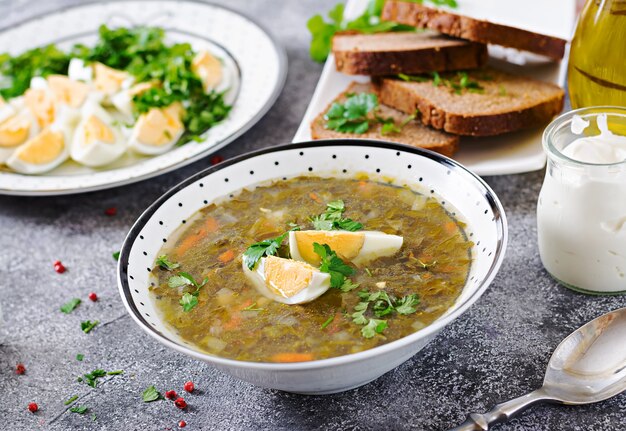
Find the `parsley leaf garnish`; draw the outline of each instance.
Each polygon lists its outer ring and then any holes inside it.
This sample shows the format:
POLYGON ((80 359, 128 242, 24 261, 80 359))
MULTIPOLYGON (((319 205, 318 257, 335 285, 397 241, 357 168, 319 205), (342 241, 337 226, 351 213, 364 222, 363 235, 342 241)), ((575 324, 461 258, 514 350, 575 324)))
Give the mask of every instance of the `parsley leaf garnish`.
POLYGON ((70 314, 82 301, 78 298, 74 298, 64 304, 60 307, 60 311, 66 314, 70 314))
POLYGON ((84 357, 84 355, 80 353, 76 355, 76 360, 79 361, 83 361, 84 357))
POLYGON ((372 338, 376 333, 380 334, 388 327, 387 320, 376 319, 386 316, 391 316, 394 312, 399 314, 406 315, 416 312, 420 300, 417 294, 406 295, 399 300, 381 290, 372 293, 365 291, 358 292, 358 295, 361 300, 354 308, 352 318, 354 323, 360 325, 365 325, 361 331, 363 337, 368 338, 372 338), (377 318, 369 318, 364 315, 370 308, 370 304, 373 315, 377 318))
POLYGON ((88 385, 94 388, 97 386, 97 379, 104 377, 107 374, 105 370, 101 369, 96 369, 89 373, 85 374, 77 379, 79 382, 83 382, 83 381, 88 385))
POLYGON ((333 103, 324 116, 326 121, 325 128, 337 131, 343 133, 350 133, 361 134, 365 133, 369 130, 370 122, 369 114, 378 106, 378 99, 376 95, 372 93, 360 93, 347 97, 343 103, 337 102, 333 103))
POLYGON ((334 288, 341 288, 344 284, 347 277, 354 274, 355 270, 338 257, 336 253, 326 244, 321 245, 320 243, 313 243, 314 252, 321 257, 320 272, 330 273, 330 286, 334 288))
POLYGON ((376 333, 380 334, 389 326, 385 320, 374 319, 370 319, 366 326, 361 329, 361 333, 364 338, 372 338, 376 333))
POLYGON ((89 407, 83 406, 78 406, 70 408, 70 412, 79 414, 83 414, 87 412, 88 408, 89 407))
POLYGON ((311 218, 313 225, 316 230, 339 230, 356 231, 362 229, 363 225, 348 218, 342 218, 345 207, 344 200, 336 200, 327 203, 327 208, 325 212, 317 216, 311 218))
POLYGON ((164 270, 166 270, 171 271, 180 267, 180 264, 178 263, 173 262, 168 259, 167 255, 162 255, 157 258, 157 259, 155 263, 157 265, 164 270))
MULTIPOLYGON (((433 72, 429 75, 415 75, 397 74, 398 78, 408 82, 427 82, 432 79, 433 86, 437 87, 442 85, 451 89, 453 93, 458 95, 462 94, 464 90, 471 93, 484 93, 484 89, 479 82, 470 78, 467 72, 459 71, 454 74, 444 74, 443 76, 437 72, 433 72)), ((488 79, 480 78, 484 80, 488 79)))
POLYGON ((179 299, 179 303, 183 308, 183 312, 188 312, 192 310, 197 304, 198 306, 198 301, 197 296, 190 293, 184 293, 180 300, 179 299))
POLYGON ((149 387, 142 393, 142 400, 145 402, 151 402, 163 399, 162 395, 157 391, 154 385, 153 385, 149 387))
POLYGON ((343 283, 340 287, 339 289, 343 292, 348 292, 360 286, 360 284, 358 283, 354 283, 348 278, 346 278, 343 283))
POLYGON ((64 402, 64 406, 65 404, 66 406, 74 402, 75 401, 79 398, 78 395, 75 395, 73 396, 64 402))
POLYGON ((89 320, 87 320, 81 322, 81 330, 86 334, 88 333, 98 325, 100 323, 97 320, 93 322, 89 320))
POLYGON ((112 255, 113 259, 117 261, 119 261, 120 253, 120 251, 116 251, 118 252, 113 252, 112 255))
POLYGON ((268 239, 252 244, 243 254, 243 261, 250 270, 254 269, 257 263, 262 257, 267 256, 275 255, 282 243, 289 233, 289 231, 275 238, 268 239))
POLYGON ((324 329, 334 321, 335 317, 335 315, 333 315, 327 319, 321 326, 320 328, 323 330, 324 329))
POLYGON ((257 304, 256 302, 242 309, 242 311, 262 311, 265 309, 261 308, 254 308, 258 305, 257 304))

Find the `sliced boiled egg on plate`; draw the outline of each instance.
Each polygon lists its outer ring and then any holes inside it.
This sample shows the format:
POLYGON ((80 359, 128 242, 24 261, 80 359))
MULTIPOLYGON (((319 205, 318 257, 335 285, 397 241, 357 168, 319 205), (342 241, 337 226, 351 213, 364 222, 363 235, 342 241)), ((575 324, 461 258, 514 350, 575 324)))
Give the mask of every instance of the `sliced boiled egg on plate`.
POLYGON ((55 117, 56 108, 54 99, 47 87, 47 81, 44 89, 38 84, 28 89, 24 94, 24 105, 26 108, 32 115, 40 128, 43 128, 50 125, 54 121, 55 117))
POLYGON ((16 109, 12 104, 8 103, 0 96, 0 123, 1 123, 7 120, 11 117, 15 115, 16 111, 16 109))
POLYGON ((182 135, 184 131, 184 126, 181 119, 183 112, 182 106, 177 102, 165 108, 152 108, 146 113, 140 115, 133 129, 129 142, 129 147, 139 153, 146 155, 155 155, 163 153, 167 151, 173 147, 182 135))
POLYGON ((69 153, 66 139, 66 135, 63 131, 51 126, 46 128, 38 134, 16 149, 7 160, 6 164, 15 171, 24 174, 40 174, 51 170, 63 163, 68 157, 69 153))
POLYGON ((91 66, 86 64, 84 60, 77 58, 72 58, 69 63, 68 70, 68 77, 72 80, 76 81, 80 81, 88 83, 92 82, 93 78, 93 70, 91 66))
POLYGON ((72 108, 79 108, 86 100, 90 90, 90 86, 82 82, 73 80, 64 75, 52 75, 47 78, 48 87, 55 102, 59 104, 65 104, 72 108))
POLYGON ((111 97, 111 102, 114 107, 130 120, 133 119, 133 98, 150 89, 154 88, 159 84, 156 82, 143 82, 131 86, 130 88, 122 90, 111 97))
POLYGON ((114 119, 105 110, 95 103, 89 103, 83 110, 82 117, 73 134, 73 140, 70 153, 72 159, 84 165, 91 167, 98 167, 111 163, 122 155, 126 150, 126 145, 125 140, 118 127, 114 125, 114 119))
POLYGON ((355 232, 345 231, 320 231, 310 230, 308 231, 290 231, 289 236, 289 242, 290 252, 293 259, 309 263, 316 266, 320 264, 320 257, 314 251, 313 243, 326 244, 344 261, 352 263, 357 266, 362 266, 380 257, 392 256, 399 251, 403 243, 403 237, 376 231, 359 231, 355 232))
POLYGON ((19 114, 21 115, 16 115, 0 123, 0 164, 5 162, 17 148, 25 142, 28 138, 36 133, 36 127, 33 123, 32 119, 26 114, 19 114))
POLYGON ((109 67, 101 63, 97 62, 93 64, 94 76, 93 83, 96 90, 102 93, 107 97, 109 97, 121 90, 124 83, 128 81, 131 77, 127 72, 109 67))
POLYGON ((309 302, 319 297, 330 288, 330 274, 320 272, 317 268, 306 263, 273 256, 261 258, 255 269, 250 270, 244 262, 242 265, 244 273, 258 292, 268 298, 278 302, 291 305, 309 302))
POLYGON ((199 77, 203 84, 205 91, 210 91, 217 88, 222 81, 223 77, 223 66, 221 61, 216 57, 207 51, 200 51, 193 59, 191 67, 192 71, 199 77))

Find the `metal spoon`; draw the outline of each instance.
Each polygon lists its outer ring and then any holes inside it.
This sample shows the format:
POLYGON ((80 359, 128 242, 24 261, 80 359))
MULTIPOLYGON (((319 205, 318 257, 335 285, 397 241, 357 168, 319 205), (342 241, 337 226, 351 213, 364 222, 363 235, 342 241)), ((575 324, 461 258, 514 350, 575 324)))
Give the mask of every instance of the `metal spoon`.
POLYGON ((488 412, 483 414, 471 413, 465 422, 449 431, 486 431, 492 425, 508 421, 532 405, 543 403, 553 403, 569 405, 589 404, 605 400, 626 390, 626 344, 623 340, 626 336, 626 307, 601 316, 584 325, 564 339, 555 350, 549 362, 542 387, 521 397, 496 405, 488 412))

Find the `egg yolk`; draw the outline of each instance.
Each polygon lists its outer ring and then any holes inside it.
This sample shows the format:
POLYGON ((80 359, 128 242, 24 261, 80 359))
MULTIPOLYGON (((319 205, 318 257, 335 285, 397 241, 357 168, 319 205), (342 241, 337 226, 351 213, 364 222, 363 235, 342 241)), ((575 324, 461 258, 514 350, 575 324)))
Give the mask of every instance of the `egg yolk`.
POLYGON ((67 76, 59 75, 52 75, 47 78, 48 84, 54 98, 57 102, 64 103, 74 108, 79 107, 84 101, 89 91, 89 86, 82 82, 71 80, 67 76))
POLYGON ((34 116, 38 124, 42 128, 50 124, 54 121, 55 113, 55 108, 54 101, 51 95, 47 90, 41 89, 28 89, 24 95, 24 102, 27 107, 34 116))
POLYGON ((91 115, 85 122, 83 128, 84 138, 82 143, 84 147, 90 145, 94 142, 98 141, 110 144, 115 142, 115 137, 111 129, 102 121, 94 115, 91 115))
POLYGON ((180 118, 181 114, 181 108, 179 104, 174 104, 164 109, 152 108, 146 113, 141 115, 137 123, 138 136, 137 137, 140 142, 147 145, 160 146, 171 143, 175 136, 177 136, 184 126, 180 118))
POLYGON ((123 81, 129 77, 129 73, 111 68, 101 63, 94 63, 94 84, 97 90, 101 91, 107 95, 110 95, 119 91, 122 85, 123 81))
POLYGON ((220 60, 206 51, 201 51, 193 59, 191 67, 193 72, 198 75, 203 83, 205 90, 212 89, 220 83, 222 79, 222 65, 220 60))
POLYGON ((310 265, 302 262, 279 258, 274 256, 268 256, 265 260, 264 272, 266 285, 271 291, 278 295, 288 298, 293 296, 309 286, 314 272, 316 269, 310 265))
POLYGON ((365 236, 363 233, 355 232, 334 232, 332 233, 324 231, 296 231, 295 236, 299 253, 304 260, 314 265, 319 265, 321 258, 314 252, 313 243, 326 244, 343 260, 350 261, 358 255, 364 244, 365 236))
POLYGON ((63 133, 59 131, 53 131, 46 129, 39 134, 27 142, 16 150, 16 156, 25 163, 36 165, 42 165, 53 162, 64 151, 64 140, 63 133))
POLYGON ((27 139, 30 128, 30 122, 25 116, 15 116, 0 124, 0 147, 13 147, 21 144, 27 139))

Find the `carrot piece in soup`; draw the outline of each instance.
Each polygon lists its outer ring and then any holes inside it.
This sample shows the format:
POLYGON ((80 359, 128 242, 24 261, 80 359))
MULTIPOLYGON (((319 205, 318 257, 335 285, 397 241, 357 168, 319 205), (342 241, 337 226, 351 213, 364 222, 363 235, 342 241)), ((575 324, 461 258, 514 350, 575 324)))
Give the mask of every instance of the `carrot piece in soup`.
POLYGON ((290 353, 286 352, 284 353, 280 353, 272 355, 270 359, 273 362, 281 362, 283 363, 296 362, 312 361, 314 358, 313 354, 309 353, 295 353, 297 352, 290 353))
POLYGON ((232 330, 236 328, 241 324, 242 320, 241 316, 238 311, 232 315, 229 321, 225 322, 222 326, 224 329, 228 330, 232 330))
POLYGON ((209 217, 206 221, 204 226, 199 229, 196 234, 191 235, 185 238, 176 249, 176 253, 179 257, 183 255, 190 249, 193 247, 210 233, 217 231, 219 226, 217 221, 214 217, 209 217))
POLYGON ((230 249, 217 256, 220 263, 227 263, 233 260, 235 256, 234 250, 230 249))
POLYGON ((309 195, 309 197, 313 200, 318 203, 322 203, 321 199, 319 197, 316 193, 312 192, 309 195))
POLYGON ((457 232, 457 226, 455 222, 451 221, 444 224, 444 230, 449 234, 453 234, 457 232))

